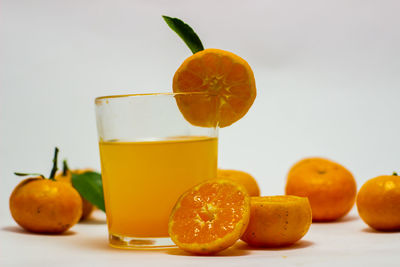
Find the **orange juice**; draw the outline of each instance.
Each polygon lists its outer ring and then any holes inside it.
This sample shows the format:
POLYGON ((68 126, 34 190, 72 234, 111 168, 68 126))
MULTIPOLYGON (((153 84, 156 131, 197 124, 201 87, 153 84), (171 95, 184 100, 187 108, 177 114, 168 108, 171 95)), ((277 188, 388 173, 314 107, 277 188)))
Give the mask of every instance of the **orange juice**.
POLYGON ((217 153, 218 145, 217 138, 203 137, 178 137, 174 138, 156 141, 130 142, 100 142, 100 153, 105 200, 109 234, 136 237, 168 237, 168 217, 179 196, 185 191, 194 185, 216 176, 217 164, 217 153))

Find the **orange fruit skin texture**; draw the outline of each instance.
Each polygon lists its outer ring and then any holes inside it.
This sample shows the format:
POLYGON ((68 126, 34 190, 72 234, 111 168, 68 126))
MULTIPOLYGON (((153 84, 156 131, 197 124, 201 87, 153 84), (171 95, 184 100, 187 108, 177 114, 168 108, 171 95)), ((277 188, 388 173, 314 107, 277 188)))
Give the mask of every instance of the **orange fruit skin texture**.
MULTIPOLYGON (((74 170, 69 170, 65 176, 62 172, 57 173, 57 174, 55 178, 57 181, 66 182, 72 184, 71 180, 72 176, 72 173, 81 174, 90 171, 94 171, 91 169, 78 169, 74 170)), ((93 204, 92 204, 87 200, 81 196, 82 202, 82 214, 80 220, 81 221, 87 220, 90 216, 95 208, 93 204)))
POLYGON ((20 183, 13 191, 10 197, 9 205, 12 217, 22 227, 28 231, 39 233, 58 234, 67 230, 78 222, 82 213, 82 202, 79 193, 69 184, 52 180, 39 178, 28 178, 20 183))
POLYGON ((300 161, 291 168, 288 174, 285 191, 287 195, 294 195, 304 197, 308 197, 312 209, 313 221, 333 221, 342 217, 348 213, 354 205, 357 192, 357 187, 356 182, 352 174, 344 167, 339 164, 324 158, 308 158, 300 161))
POLYGON ((220 179, 225 179, 232 180, 244 186, 248 192, 249 196, 260 196, 260 189, 257 182, 253 176, 243 171, 233 170, 222 169, 218 169, 217 172, 217 178, 220 179))
POLYGON ((377 230, 384 231, 391 231, 400 230, 400 177, 393 175, 384 175, 368 180, 360 189, 357 196, 357 206, 358 212, 363 221, 371 227, 377 230))
POLYGON ((240 57, 230 52, 218 49, 209 48, 196 53, 186 59, 177 70, 173 78, 173 93, 201 92, 216 96, 218 98, 206 97, 178 97, 176 98, 179 109, 187 121, 197 126, 208 127, 214 127, 217 119, 219 127, 225 127, 230 125, 244 116, 250 108, 256 97, 256 88, 254 75, 248 63, 240 57))
POLYGON ((217 253, 233 245, 240 237, 244 232, 248 224, 250 216, 250 198, 247 193, 245 188, 233 181, 220 179, 217 180, 213 179, 202 183, 194 187, 182 195, 177 202, 171 214, 169 222, 169 234, 173 242, 182 249, 188 252, 201 255, 209 255, 217 253))
POLYGON ((251 204, 250 221, 245 233, 240 238, 251 246, 262 247, 278 247, 291 245, 302 238, 307 233, 312 222, 312 211, 308 199, 306 198, 294 196, 265 196, 261 197, 251 197, 251 204))

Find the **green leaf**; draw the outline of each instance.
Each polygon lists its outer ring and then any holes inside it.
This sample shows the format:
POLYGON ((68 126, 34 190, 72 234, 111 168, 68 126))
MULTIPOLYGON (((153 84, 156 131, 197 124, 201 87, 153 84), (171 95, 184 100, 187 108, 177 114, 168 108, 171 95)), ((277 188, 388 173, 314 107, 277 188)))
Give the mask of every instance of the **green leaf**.
POLYGON ((177 18, 173 18, 166 16, 162 16, 163 18, 170 28, 178 34, 186 44, 192 52, 194 54, 204 49, 203 45, 199 37, 189 25, 185 23, 181 20, 177 18))
POLYGON ((98 172, 86 172, 85 173, 79 174, 72 173, 72 179, 71 177, 72 184, 77 191, 81 194, 81 196, 97 207, 103 211, 105 211, 105 208, 103 190, 101 176, 98 172))
POLYGON ((56 146, 55 149, 53 161, 53 166, 50 174, 49 177, 50 180, 55 180, 55 175, 58 169, 58 156, 59 150, 56 146))

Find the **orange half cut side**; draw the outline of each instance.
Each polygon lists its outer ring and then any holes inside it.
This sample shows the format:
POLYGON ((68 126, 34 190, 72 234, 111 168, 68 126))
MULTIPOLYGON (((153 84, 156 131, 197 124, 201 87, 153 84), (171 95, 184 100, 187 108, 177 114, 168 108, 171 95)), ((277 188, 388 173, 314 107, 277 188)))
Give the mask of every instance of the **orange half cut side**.
POLYGON ((247 193, 245 188, 234 182, 227 180, 217 180, 213 179, 202 183, 194 187, 182 195, 177 202, 170 216, 169 225, 169 234, 174 243, 179 247, 184 250, 191 253, 207 255, 216 253, 229 247, 237 241, 244 232, 248 224, 250 215, 250 198, 247 193))

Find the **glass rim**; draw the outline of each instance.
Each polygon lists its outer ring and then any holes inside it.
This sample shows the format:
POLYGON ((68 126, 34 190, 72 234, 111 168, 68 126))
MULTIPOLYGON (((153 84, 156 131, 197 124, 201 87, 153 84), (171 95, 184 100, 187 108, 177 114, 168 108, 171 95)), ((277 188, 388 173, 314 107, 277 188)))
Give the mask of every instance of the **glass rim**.
POLYGON ((216 94, 212 94, 208 92, 161 92, 159 93, 147 93, 127 94, 120 94, 114 95, 100 96, 95 98, 95 102, 96 104, 100 103, 105 100, 114 99, 126 98, 133 97, 137 97, 156 96, 178 96, 183 95, 181 96, 194 95, 203 95, 216 96, 216 94))

